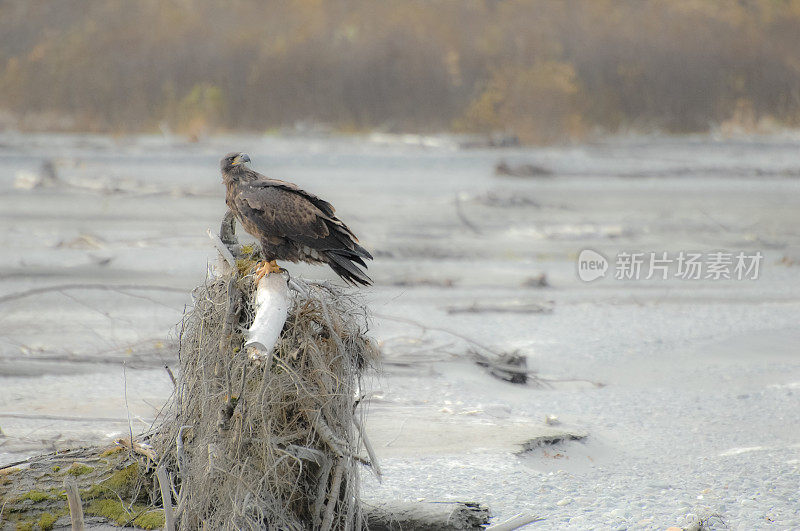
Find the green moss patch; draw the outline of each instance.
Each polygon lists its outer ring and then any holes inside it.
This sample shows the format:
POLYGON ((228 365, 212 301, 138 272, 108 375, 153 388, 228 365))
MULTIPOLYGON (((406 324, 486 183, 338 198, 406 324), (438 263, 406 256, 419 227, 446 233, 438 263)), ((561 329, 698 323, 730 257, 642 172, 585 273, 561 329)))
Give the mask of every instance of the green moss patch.
POLYGON ((104 499, 93 500, 85 510, 85 513, 104 517, 121 525, 123 525, 133 520, 135 516, 135 512, 128 512, 120 500, 104 499))
POLYGON ((138 463, 132 463, 126 467, 115 472, 110 478, 102 483, 109 488, 118 492, 127 489, 129 490, 135 486, 139 479, 139 467, 138 463))
POLYGON ((164 527, 165 523, 165 517, 163 509, 157 509, 155 510, 151 510, 141 515, 134 520, 134 524, 144 529, 159 529, 164 527))
POLYGON ((100 457, 107 457, 113 455, 122 451, 125 449, 123 446, 116 446, 106 450, 100 454, 100 457))
POLYGON ((20 469, 16 467, 10 467, 8 468, 0 469, 0 485, 4 485, 12 482, 8 476, 12 475, 20 471, 20 469))
POLYGON ((140 480, 138 463, 133 463, 122 469, 115 471, 110 477, 101 483, 94 485, 81 493, 82 499, 93 499, 111 496, 118 496, 124 499, 132 497, 140 480))
POLYGON ((77 463, 73 463, 67 471, 67 473, 76 477, 82 475, 92 472, 94 468, 84 464, 75 462, 77 463))
POLYGON ((123 503, 118 500, 108 499, 100 499, 91 502, 85 512, 89 514, 106 518, 120 525, 126 525, 130 524, 145 529, 155 529, 163 527, 165 522, 164 514, 163 510, 148 510, 148 507, 143 505, 133 505, 129 510, 123 503))
MULTIPOLYGON (((12 525, 15 531, 37 530, 44 531, 49 531, 53 529, 58 519, 69 514, 69 510, 66 507, 53 513, 47 512, 32 517, 24 515, 12 514, 4 523, 12 525)), ((2 528, 6 529, 8 526, 2 528)))
POLYGON ((28 499, 36 503, 52 498, 52 496, 46 492, 35 490, 31 490, 20 496, 19 501, 28 499))
POLYGON ((40 517, 38 521, 38 525, 42 531, 48 531, 53 529, 55 522, 58 520, 59 516, 53 514, 48 512, 44 512, 40 517))
POLYGON ((251 273, 253 269, 257 264, 257 262, 253 260, 245 259, 240 259, 235 262, 240 276, 245 276, 251 273))

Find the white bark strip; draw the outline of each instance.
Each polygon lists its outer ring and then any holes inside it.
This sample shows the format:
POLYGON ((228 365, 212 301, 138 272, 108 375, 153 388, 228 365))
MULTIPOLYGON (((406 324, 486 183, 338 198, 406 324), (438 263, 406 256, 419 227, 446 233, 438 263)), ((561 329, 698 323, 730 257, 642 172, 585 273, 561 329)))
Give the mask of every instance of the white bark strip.
POLYGON ((283 328, 287 315, 289 304, 287 281, 283 274, 272 273, 263 277, 257 285, 255 306, 256 312, 253 322, 248 330, 246 345, 256 347, 262 356, 267 357, 271 354, 283 328))

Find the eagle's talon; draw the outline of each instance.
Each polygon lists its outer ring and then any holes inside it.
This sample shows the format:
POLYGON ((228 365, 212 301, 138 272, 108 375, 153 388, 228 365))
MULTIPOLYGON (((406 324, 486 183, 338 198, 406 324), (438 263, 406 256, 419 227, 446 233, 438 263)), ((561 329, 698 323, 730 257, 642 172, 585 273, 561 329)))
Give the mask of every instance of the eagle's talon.
POLYGON ((281 273, 286 270, 277 265, 275 260, 270 261, 264 261, 257 265, 254 270, 256 283, 260 282, 264 277, 271 273, 281 273))

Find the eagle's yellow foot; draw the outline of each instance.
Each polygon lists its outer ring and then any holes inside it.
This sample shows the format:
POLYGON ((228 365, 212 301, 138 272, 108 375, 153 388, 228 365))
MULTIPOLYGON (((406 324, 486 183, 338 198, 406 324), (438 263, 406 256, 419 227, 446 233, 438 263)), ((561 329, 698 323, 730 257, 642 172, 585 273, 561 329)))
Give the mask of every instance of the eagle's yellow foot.
POLYGON ((255 268, 256 278, 255 280, 257 284, 262 278, 271 273, 280 273, 284 271, 280 266, 278 266, 275 260, 268 261, 270 262, 265 261, 255 268))

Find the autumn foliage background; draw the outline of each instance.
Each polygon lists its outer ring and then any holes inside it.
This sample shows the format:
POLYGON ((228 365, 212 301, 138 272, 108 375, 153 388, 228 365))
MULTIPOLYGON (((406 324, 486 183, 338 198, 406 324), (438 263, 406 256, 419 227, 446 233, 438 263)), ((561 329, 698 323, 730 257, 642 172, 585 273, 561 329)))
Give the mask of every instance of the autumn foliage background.
POLYGON ((343 132, 374 130, 426 132, 441 131, 513 133, 528 143, 561 142, 599 132, 700 132, 719 127, 738 127, 749 131, 800 123, 800 2, 785 0, 414 0, 392 1, 358 0, 233 1, 199 0, 60 0, 56 2, 0 0, 0 128, 113 132, 146 132, 165 128, 190 133, 241 130, 262 132, 303 122, 327 124, 343 132))

